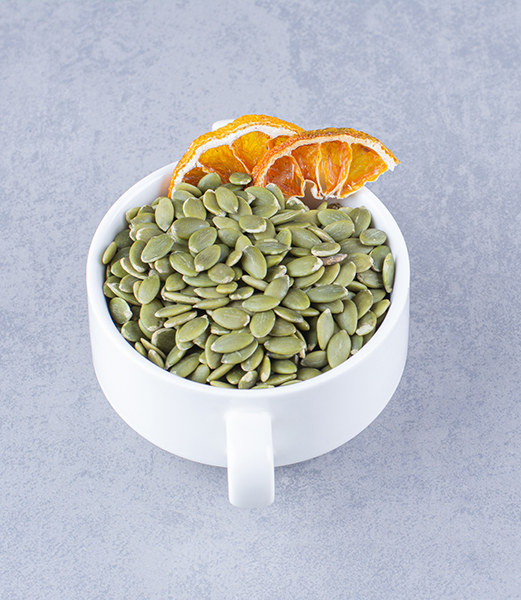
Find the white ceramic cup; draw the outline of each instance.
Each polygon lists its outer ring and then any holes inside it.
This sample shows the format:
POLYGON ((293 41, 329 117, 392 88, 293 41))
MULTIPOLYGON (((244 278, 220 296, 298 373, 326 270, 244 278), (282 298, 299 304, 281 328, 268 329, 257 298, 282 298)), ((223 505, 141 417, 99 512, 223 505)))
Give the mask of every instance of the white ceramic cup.
POLYGON ((93 238, 87 261, 87 286, 90 333, 94 368, 103 392, 115 410, 130 427, 155 445, 178 456, 205 464, 228 468, 229 502, 240 507, 260 507, 270 505, 274 498, 274 467, 291 464, 317 457, 342 445, 362 431, 379 415, 394 393, 402 376, 407 354, 409 314, 409 257, 403 236, 391 214, 372 192, 363 188, 341 202, 348 206, 366 206, 372 213, 375 226, 386 231, 396 264, 395 282, 388 313, 372 339, 357 353, 331 371, 295 385, 260 390, 230 390, 197 383, 176 376, 160 368, 139 354, 120 334, 112 321, 102 289, 105 269, 101 262, 103 252, 118 232, 126 227, 125 213, 129 208, 150 203, 158 196, 166 195, 175 162, 148 175, 122 195, 103 218, 93 238))

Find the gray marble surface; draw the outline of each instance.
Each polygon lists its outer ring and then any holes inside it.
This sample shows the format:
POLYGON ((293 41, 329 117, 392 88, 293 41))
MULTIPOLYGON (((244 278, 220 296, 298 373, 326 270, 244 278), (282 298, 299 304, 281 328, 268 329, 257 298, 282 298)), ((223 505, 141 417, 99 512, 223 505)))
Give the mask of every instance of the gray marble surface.
POLYGON ((348 0, 132 1, 0 0, 0 522, 0 599, 5 600, 167 600, 385 600, 516 600, 521 598, 520 447, 520 320, 517 300, 520 294, 521 6, 517 1, 348 0), (250 113, 272 114, 310 129, 343 125, 370 132, 390 147, 403 163, 370 186, 395 216, 407 239, 412 264, 410 355, 401 384, 387 408, 371 426, 346 445, 320 458, 276 470, 276 502, 268 509, 240 510, 227 503, 225 470, 189 462, 158 449, 131 430, 110 407, 99 387, 91 364, 84 277, 86 254, 97 224, 119 195, 148 173, 180 157, 191 140, 207 130, 215 120, 250 113))

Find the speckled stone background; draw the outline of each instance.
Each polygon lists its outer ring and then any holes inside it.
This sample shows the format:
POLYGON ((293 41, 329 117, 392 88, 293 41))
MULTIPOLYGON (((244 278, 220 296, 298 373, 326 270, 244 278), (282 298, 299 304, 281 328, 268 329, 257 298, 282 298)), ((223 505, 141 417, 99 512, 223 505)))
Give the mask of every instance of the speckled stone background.
POLYGON ((0 0, 0 581, 0 600, 264 600, 517 600, 521 597, 520 322, 521 4, 516 1, 347 0, 133 1, 0 0), (190 141, 217 120, 249 113, 273 114, 308 128, 348 126, 370 132, 391 148, 403 164, 370 186, 394 214, 408 242, 412 264, 410 356, 399 389, 381 416, 352 442, 322 457, 276 470, 276 502, 268 509, 240 510, 228 505, 225 470, 197 464, 165 453, 137 435, 114 412, 100 390, 91 364, 84 277, 86 255, 94 230, 109 207, 133 182, 181 156, 190 141))

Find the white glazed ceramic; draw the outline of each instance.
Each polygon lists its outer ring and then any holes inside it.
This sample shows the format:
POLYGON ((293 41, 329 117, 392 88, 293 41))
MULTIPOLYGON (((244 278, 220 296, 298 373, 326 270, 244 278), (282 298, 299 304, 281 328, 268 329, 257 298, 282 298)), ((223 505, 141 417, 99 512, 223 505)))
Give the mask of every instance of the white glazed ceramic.
POLYGON ((102 290, 104 275, 101 256, 116 234, 126 226, 124 215, 129 208, 152 202, 156 197, 166 194, 175 162, 151 174, 130 188, 110 209, 98 227, 91 244, 87 264, 87 285, 90 333, 94 367, 103 392, 117 413, 138 433, 157 446, 178 456, 205 464, 228 468, 229 498, 233 505, 245 507, 268 506, 274 499, 274 467, 304 461, 326 453, 346 443, 370 424, 384 408, 397 388, 406 362, 409 318, 409 257, 404 239, 392 215, 371 191, 363 188, 343 201, 344 205, 355 206, 365 205, 372 213, 375 226, 386 231, 396 264, 395 284, 388 313, 375 335, 360 351, 338 367, 313 379, 290 386, 261 390, 226 390, 188 381, 161 369, 140 355, 120 334, 112 322, 102 290))

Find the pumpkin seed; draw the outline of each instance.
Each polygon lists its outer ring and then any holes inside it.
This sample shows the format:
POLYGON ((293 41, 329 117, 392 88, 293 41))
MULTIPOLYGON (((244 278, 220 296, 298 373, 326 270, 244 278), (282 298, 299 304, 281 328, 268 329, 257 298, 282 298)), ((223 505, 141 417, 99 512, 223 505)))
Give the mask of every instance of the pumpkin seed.
POLYGON ((243 251, 243 255, 241 263, 242 267, 249 275, 258 279, 264 279, 267 273, 267 265, 264 257, 260 250, 253 246, 246 246, 243 251))
POLYGON ((314 377, 315 377, 321 373, 319 369, 313 368, 301 368, 297 373, 297 379, 301 381, 305 381, 314 377))
POLYGON ((261 338, 267 336, 272 330, 275 324, 276 318, 275 313, 271 310, 266 310, 266 311, 254 313, 251 319, 250 326, 251 334, 256 338, 261 338))
POLYGON ((161 302, 157 298, 148 303, 142 305, 140 310, 139 317, 140 321, 143 325, 149 332, 153 332, 161 327, 164 321, 164 319, 156 316, 155 314, 162 306, 161 302))
POLYGON ((233 213, 237 212, 238 208, 238 200, 236 195, 230 190, 223 186, 219 186, 215 191, 216 198, 218 206, 226 213, 233 213))
POLYGON ((358 313, 356 305, 352 300, 347 299, 343 301, 344 310, 340 313, 335 315, 334 319, 340 328, 346 331, 349 335, 353 335, 356 330, 358 319, 358 313))
POLYGON ((395 271, 395 264, 394 259, 391 253, 388 253, 383 262, 382 269, 382 279, 384 287, 387 293, 391 293, 393 288, 395 271))
POLYGON ((217 338, 212 344, 211 348, 214 352, 227 353, 235 352, 244 348, 251 344, 254 340, 254 337, 248 333, 230 333, 217 338))
POLYGON ((217 173, 213 172, 205 175, 200 179, 197 185, 198 189, 204 194, 208 189, 213 190, 217 188, 222 182, 220 177, 217 173))
POLYGON ((158 274, 153 270, 150 275, 141 281, 136 281, 139 287, 135 296, 138 301, 142 304, 148 304, 156 297, 160 290, 161 285, 161 281, 158 274))
POLYGON ((373 263, 371 256, 367 254, 357 253, 352 254, 348 255, 348 260, 354 263, 356 268, 356 273, 358 274, 367 271, 371 268, 373 263))
POLYGON ((295 336, 285 336, 283 337, 274 337, 269 339, 264 343, 264 347, 271 352, 283 355, 292 355, 297 354, 305 348, 305 343, 300 339, 295 336))
POLYGON ((341 364, 349 357, 351 350, 351 339, 347 332, 342 330, 332 336, 327 346, 327 361, 332 369, 333 368, 341 364))
POLYGON ((290 281, 289 276, 285 275, 275 279, 269 283, 266 287, 264 291, 265 294, 279 299, 281 301, 285 298, 289 290, 290 286, 290 281))
POLYGON ((308 296, 311 302, 318 302, 322 303, 327 302, 332 302, 344 299, 347 295, 347 291, 344 287, 334 284, 324 285, 312 288, 307 293, 308 296))
POLYGON ((294 324, 280 317, 277 317, 273 326, 269 333, 269 335, 277 337, 282 337, 295 334, 296 332, 296 328, 294 324))
POLYGON ((167 356, 175 346, 175 340, 176 334, 175 330, 171 329, 166 329, 162 328, 155 331, 152 335, 151 342, 158 348, 167 356))
POLYGON ((258 370, 259 376, 260 381, 264 383, 269 377, 271 373, 271 362, 269 356, 264 356, 264 357, 260 365, 258 370))
POLYGON ((353 222, 354 226, 354 236, 359 237, 361 233, 369 227, 371 223, 372 218, 370 212, 366 208, 362 207, 357 207, 350 213, 350 217, 353 222))
POLYGON ((320 369, 328 364, 327 354, 325 350, 316 350, 318 351, 309 352, 304 359, 300 360, 300 364, 305 367, 317 369, 320 369))
POLYGON ((229 296, 231 301, 240 301, 248 298, 252 296, 254 292, 254 288, 250 286, 244 286, 239 288, 229 296))
POLYGON ((181 251, 176 251, 171 253, 169 257, 170 263, 173 269, 179 273, 185 275, 194 277, 197 275, 197 271, 195 270, 194 259, 189 253, 181 251))
POLYGON ((223 216, 226 214, 220 207, 217 202, 216 195, 213 189, 208 189, 204 194, 202 198, 203 204, 207 211, 216 216, 223 216))
POLYGON ((128 303, 122 298, 117 297, 110 300, 109 305, 109 310, 112 317, 115 322, 121 325, 127 322, 132 318, 133 314, 128 303))
POLYGON ((337 264, 330 265, 326 267, 324 273, 320 279, 316 282, 316 286, 320 286, 329 285, 335 283, 341 267, 339 263, 335 263, 337 264))
POLYGON ((230 302, 228 298, 225 297, 221 298, 214 298, 201 300, 195 304, 194 303, 194 308, 205 310, 211 310, 220 308, 226 306, 230 302))
POLYGON ((318 257, 312 256, 306 256, 292 260, 287 264, 288 274, 292 277, 300 277, 298 278, 306 277, 320 270, 323 266, 322 261, 318 257))
POLYGON ((183 206, 183 210, 185 217, 194 218, 204 220, 207 216, 207 212, 205 207, 201 199, 197 198, 189 198, 184 202, 183 206))
POLYGON ((257 371, 254 370, 244 373, 242 377, 239 381, 237 385, 238 389, 249 389, 254 386, 258 379, 258 375, 257 371))
POLYGON ((338 220, 331 223, 325 227, 323 231, 329 235, 335 242, 340 242, 348 238, 353 234, 354 230, 354 225, 352 221, 348 218, 346 219, 338 220))
POLYGON ((357 279, 362 283, 369 288, 380 288, 384 286, 383 279, 383 271, 382 274, 372 270, 366 270, 368 271, 361 272, 357 274, 357 279))
POLYGON ((359 319, 369 311, 373 304, 373 296, 369 290, 362 290, 357 293, 353 299, 355 305, 357 310, 357 318, 359 319))
POLYGON ((373 331, 376 326, 376 316, 372 311, 368 311, 366 314, 359 319, 358 324, 356 331, 356 334, 360 336, 364 336, 373 331))
POLYGON ((184 357, 180 360, 173 366, 170 368, 170 372, 182 378, 186 378, 194 372, 199 365, 199 354, 195 353, 184 357))
POLYGON ((204 364, 200 364, 195 370, 189 377, 190 380, 202 384, 206 383, 208 377, 210 373, 210 368, 204 364))
POLYGON ((170 227, 173 221, 174 217, 174 207, 171 200, 166 197, 160 198, 155 211, 155 219, 157 224, 162 230, 166 232, 170 227))
POLYGON ((218 263, 212 267, 208 271, 208 277, 214 282, 218 284, 226 284, 232 282, 234 278, 235 274, 234 270, 226 264, 222 263, 218 263))
POLYGON ((329 341, 334 333, 334 329, 335 323, 330 309, 326 309, 318 318, 316 327, 317 333, 317 339, 319 346, 321 350, 325 350, 329 341))
POLYGON ((102 259, 102 263, 106 265, 107 264, 111 262, 115 255, 117 251, 118 247, 116 241, 112 241, 106 249, 103 254, 102 259))
POLYGON ((340 245, 336 242, 321 242, 311 248, 311 254, 315 256, 322 257, 327 257, 336 254, 340 251, 340 245))
POLYGON ((252 178, 250 174, 239 172, 235 172, 230 175, 229 179, 230 183, 237 185, 247 185, 251 182, 252 178))
POLYGON ((374 246, 380 246, 386 243, 387 237, 386 233, 384 231, 374 228, 369 228, 362 231, 359 236, 360 242, 365 245, 374 246))
MULTIPOLYGON (((143 241, 137 239, 130 248, 128 258, 133 269, 139 273, 143 273, 148 269, 148 265, 141 259, 141 254, 147 244, 143 241)), ((125 268, 124 263, 122 266, 125 268)))
POLYGON ((196 310, 190 310, 192 311, 187 311, 171 317, 166 320, 164 324, 164 328, 173 328, 178 327, 196 318, 198 314, 196 310))
POLYGON ((310 249, 322 243, 320 238, 318 236, 307 229, 303 228, 298 228, 293 226, 288 228, 292 237, 292 241, 293 245, 298 247, 310 249))
POLYGON ((254 313, 266 311, 270 310, 277 306, 280 302, 279 299, 272 296, 266 295, 254 295, 247 299, 242 302, 243 308, 248 311, 254 313))
POLYGON ((231 330, 246 327, 250 322, 250 316, 243 310, 239 308, 227 307, 214 309, 212 313, 212 318, 215 322, 224 327, 231 330))
POLYGON ((266 231, 267 225, 267 221, 265 218, 255 215, 244 215, 239 220, 239 224, 242 230, 249 233, 260 233, 266 231))
POLYGON ((233 352, 223 353, 221 360, 222 364, 229 364, 238 365, 249 358, 255 351, 258 346, 258 342, 259 341, 255 340, 243 349, 237 350, 233 352))
POLYGON ((345 287, 352 282, 356 274, 356 265, 352 261, 348 260, 341 265, 339 272, 335 281, 337 284, 345 287))
POLYGON ((374 313, 377 319, 384 315, 390 305, 390 301, 387 299, 383 299, 373 305, 372 310, 374 313))
MULTIPOLYGON (((198 253, 194 258, 194 267, 196 272, 200 272, 205 271, 210 269, 217 264, 221 256, 221 248, 217 245, 214 244, 206 248, 198 253)), ((214 228, 213 231, 217 231, 214 228)))
POLYGON ((253 288, 264 292, 267 288, 268 286, 267 282, 262 279, 258 279, 254 277, 252 277, 248 275, 243 275, 241 278, 243 281, 253 288))

